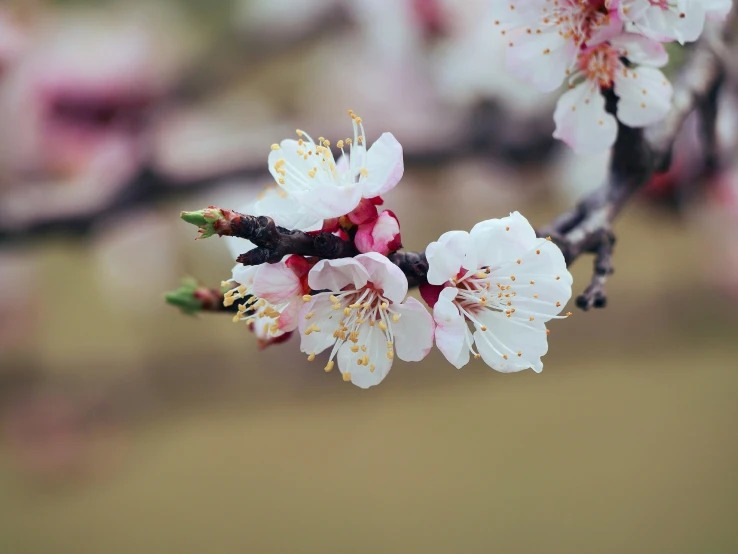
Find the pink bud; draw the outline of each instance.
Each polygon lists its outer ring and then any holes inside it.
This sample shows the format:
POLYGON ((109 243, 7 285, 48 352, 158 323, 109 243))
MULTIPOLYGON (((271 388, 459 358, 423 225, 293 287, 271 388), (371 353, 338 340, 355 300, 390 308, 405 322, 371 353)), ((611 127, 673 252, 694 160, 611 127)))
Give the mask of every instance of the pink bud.
MULTIPOLYGON (((339 230, 339 218, 331 218, 323 220, 323 226, 320 232, 326 232, 333 233, 339 230)), ((316 231, 314 234, 318 232, 316 231)))
POLYGON ((386 210, 381 213, 378 218, 371 222, 366 224, 360 225, 354 240, 357 248, 361 253, 375 252, 386 255, 401 248, 401 238, 399 221, 392 211, 386 210))
POLYGON ((363 225, 371 222, 377 219, 378 211, 373 201, 368 199, 362 199, 357 207, 347 215, 348 219, 355 225, 363 225))

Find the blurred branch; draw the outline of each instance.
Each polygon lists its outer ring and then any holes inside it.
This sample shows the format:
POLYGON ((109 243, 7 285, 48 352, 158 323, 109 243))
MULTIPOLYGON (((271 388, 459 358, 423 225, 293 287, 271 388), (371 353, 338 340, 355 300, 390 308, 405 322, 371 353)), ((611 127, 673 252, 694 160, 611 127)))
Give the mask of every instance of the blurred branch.
MULTIPOLYGON (((613 272, 612 256, 615 239, 612 228, 613 222, 629 199, 649 181, 654 173, 667 170, 671 163, 673 145, 684 122, 695 109, 701 114, 706 171, 710 171, 718 165, 718 150, 716 127, 718 94, 725 80, 724 58, 715 52, 714 44, 725 44, 732 39, 735 25, 730 20, 722 27, 725 31, 721 33, 719 27, 708 26, 703 36, 693 47, 675 82, 672 110, 662 121, 646 129, 631 129, 620 124, 618 138, 614 147, 609 175, 603 186, 594 191, 571 210, 560 216, 548 226, 540 230, 540 236, 550 235, 561 248, 569 265, 586 252, 595 255, 594 271, 591 283, 577 299, 577 306, 584 310, 594 307, 604 307, 606 303, 605 284, 607 276, 613 272)), ((616 99, 610 94, 608 98, 608 109, 613 112, 616 99)))

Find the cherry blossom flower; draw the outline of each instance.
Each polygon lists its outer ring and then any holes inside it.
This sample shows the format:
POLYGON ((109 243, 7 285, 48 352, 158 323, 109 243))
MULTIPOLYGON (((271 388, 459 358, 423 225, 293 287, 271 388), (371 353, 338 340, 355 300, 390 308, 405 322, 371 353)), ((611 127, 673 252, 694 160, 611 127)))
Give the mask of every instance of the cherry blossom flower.
POLYGON ((516 212, 507 217, 480 222, 469 233, 462 231, 447 232, 427 247, 426 254, 429 263, 428 284, 421 287, 422 296, 434 307, 436 345, 450 362, 459 369, 467 364, 471 355, 482 358, 490 367, 501 372, 514 372, 529 368, 537 372, 542 370, 541 358, 548 351, 546 321, 556 318, 571 296, 572 279, 560 250, 552 241, 537 238, 534 230, 523 216, 516 212), (469 321, 474 326, 474 333, 468 328, 469 321))
POLYGON ((353 124, 353 139, 340 140, 335 144, 342 151, 342 156, 336 162, 330 149, 331 143, 320 136, 317 143, 305 131, 297 130, 298 140, 287 139, 273 145, 268 160, 270 172, 281 187, 315 217, 326 219, 343 216, 358 206, 362 198, 376 197, 394 188, 401 178, 404 170, 402 147, 391 133, 384 133, 368 150, 362 119, 350 111, 353 124))
POLYGON ((626 23, 629 30, 662 42, 678 41, 682 43, 695 41, 702 33, 706 18, 723 19, 728 13, 732 6, 732 0, 620 0, 619 7, 619 12, 622 19, 626 23))
MULTIPOLYGON (((245 321, 263 345, 286 339, 297 326, 297 317, 302 306, 302 296, 309 291, 306 280, 310 265, 302 256, 290 255, 278 263, 255 266, 234 265, 231 281, 223 281, 222 286, 231 288, 225 294, 224 305, 230 306, 240 299, 247 299, 234 317, 234 322, 245 321)), ((309 215, 300 204, 277 187, 268 187, 255 202, 242 210, 247 213, 272 217, 278 225, 309 231, 321 230, 322 222, 309 215)), ((251 241, 233 237, 223 237, 234 259, 256 247, 251 241)))
POLYGON ((423 304, 411 297, 406 299, 408 283, 404 273, 384 256, 376 253, 367 253, 351 258, 319 261, 310 271, 307 281, 312 290, 326 291, 304 297, 305 303, 300 316, 301 350, 308 355, 308 360, 314 360, 317 354, 331 348, 325 371, 332 371, 336 361, 345 381, 350 381, 363 389, 379 384, 390 371, 395 354, 404 361, 420 361, 429 353, 433 342, 433 320, 423 304))
POLYGON ((617 118, 623 123, 631 127, 643 127, 659 121, 667 114, 671 106, 673 88, 661 71, 655 68, 665 65, 668 60, 668 54, 660 43, 636 34, 624 34, 604 43, 586 49, 579 54, 575 73, 571 77, 572 82, 582 80, 559 98, 554 115, 556 126, 554 137, 563 140, 578 154, 595 154, 613 145, 617 135, 617 125, 614 117, 606 111, 601 89, 613 87, 619 99, 617 107, 617 118), (621 60, 625 57, 641 67, 630 67, 621 60))
POLYGON ((510 72, 531 83, 543 92, 553 91, 561 85, 576 59, 579 49, 586 44, 597 44, 619 34, 622 30, 622 22, 618 16, 618 12, 613 10, 617 0, 559 0, 555 2, 548 0, 533 0, 525 2, 504 2, 496 0, 495 23, 507 39, 509 48, 507 62, 510 72))

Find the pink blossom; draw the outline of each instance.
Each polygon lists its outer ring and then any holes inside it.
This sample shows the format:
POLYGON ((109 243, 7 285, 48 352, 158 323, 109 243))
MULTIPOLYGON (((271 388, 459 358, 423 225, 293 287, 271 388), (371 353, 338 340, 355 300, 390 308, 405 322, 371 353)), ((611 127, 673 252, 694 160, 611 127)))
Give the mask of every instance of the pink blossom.
POLYGON ((398 219, 392 211, 385 210, 374 220, 364 224, 360 225, 355 237, 355 243, 359 251, 363 253, 370 252, 375 252, 385 255, 398 250, 401 246, 400 224, 398 219))

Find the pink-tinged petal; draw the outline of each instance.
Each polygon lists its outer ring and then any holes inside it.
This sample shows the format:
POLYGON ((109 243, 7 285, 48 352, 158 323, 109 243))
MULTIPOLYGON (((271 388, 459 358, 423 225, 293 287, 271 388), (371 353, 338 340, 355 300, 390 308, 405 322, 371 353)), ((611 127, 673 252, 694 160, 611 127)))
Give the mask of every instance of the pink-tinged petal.
POLYGON ((404 170, 403 151, 401 145, 391 133, 383 133, 378 140, 373 143, 366 155, 366 161, 367 177, 363 178, 361 182, 364 197, 368 198, 378 196, 394 188, 402 177, 404 170))
POLYGON ((356 256, 354 260, 365 268, 368 274, 368 280, 377 288, 382 289, 384 296, 391 301, 397 303, 402 302, 407 293, 408 287, 407 278, 400 268, 395 265, 386 257, 377 253, 371 252, 356 256))
POLYGON ((587 42, 587 46, 591 47, 611 40, 621 34, 623 30, 624 24, 617 10, 616 2, 612 2, 609 13, 607 24, 600 27, 595 30, 587 42))
POLYGON ((448 286, 441 294, 434 307, 433 317, 436 323, 435 334, 436 345, 450 363, 459 369, 468 363, 470 356, 466 341, 466 336, 468 331, 465 318, 451 300, 456 297, 457 289, 448 286))
POLYGON ((295 298, 288 304, 283 309, 280 315, 277 319, 278 328, 283 332, 289 332, 298 328, 299 322, 299 316, 303 307, 303 303, 300 298, 295 298))
POLYGON ((378 384, 386 377, 392 367, 392 359, 387 356, 388 350, 384 333, 376 326, 361 325, 359 331, 358 341, 355 345, 360 346, 356 353, 351 350, 352 343, 348 341, 341 346, 336 357, 339 369, 346 379, 350 374, 350 381, 355 385, 365 389, 378 384), (358 363, 365 355, 368 360, 368 365, 358 363), (361 349, 362 345, 367 349, 361 349))
POLYGON ((614 89, 619 98, 617 109, 618 120, 631 127, 642 127, 650 125, 663 119, 670 110, 673 93, 673 88, 662 72, 658 69, 642 66, 634 70, 629 70, 616 74, 614 89))
POLYGON ((548 349, 546 330, 544 323, 538 320, 531 322, 523 322, 513 319, 508 319, 503 312, 494 312, 486 310, 478 315, 479 319, 486 327, 486 331, 477 330, 474 334, 475 344, 485 363, 497 371, 506 373, 519 371, 530 368, 537 372, 541 372, 543 365, 540 358, 546 354, 548 349))
POLYGON ((661 67, 667 64, 669 57, 667 51, 661 43, 641 35, 631 33, 627 33, 614 38, 609 42, 617 49, 631 62, 635 64, 643 64, 654 67, 661 67))
POLYGON ((597 86, 585 81, 579 85, 563 94, 559 100, 554 115, 556 129, 553 136, 565 142, 578 154, 592 154, 600 152, 610 147, 614 144, 617 134, 617 124, 615 118, 605 111, 605 101, 597 86))
POLYGON ((374 221, 365 225, 360 226, 355 237, 355 244, 358 250, 363 253, 368 252, 375 252, 386 255, 401 248, 401 239, 399 222, 393 212, 386 210, 374 221))
POLYGON ((332 303, 328 294, 317 295, 310 301, 303 305, 298 316, 298 325, 301 341, 301 351, 306 354, 319 353, 335 344, 336 338, 332 335, 339 328, 341 317, 337 315, 332 303), (319 331, 311 330, 310 334, 305 334, 308 328, 314 329, 314 325, 318 327, 319 331))
POLYGON ((434 329, 433 318, 423 304, 410 296, 403 304, 394 304, 391 309, 400 316, 399 320, 391 325, 395 339, 395 347, 397 355, 400 359, 409 362, 419 361, 426 357, 433 345, 434 329))
POLYGON ((328 290, 334 292, 338 292, 342 290, 346 287, 357 290, 365 286, 369 279, 369 274, 363 265, 353 258, 343 258, 334 260, 320 260, 310 271, 308 275, 308 283, 312 290, 328 290))
POLYGON ((253 286, 255 295, 268 301, 273 304, 280 304, 289 301, 295 297, 302 294, 302 289, 301 282, 297 275, 283 262, 279 262, 274 264, 265 264, 261 266, 259 271, 255 277, 253 286))
POLYGON ((357 207, 347 215, 348 219, 355 225, 361 225, 370 223, 376 220, 378 216, 378 211, 374 203, 369 200, 364 198, 359 203, 357 207))
POLYGON ((477 251, 477 267, 488 267, 493 269, 501 266, 529 251, 538 241, 535 231, 526 218, 518 212, 514 212, 508 217, 480 222, 473 227, 470 234, 477 251))
POLYGON ((506 33, 511 43, 507 57, 507 67, 515 75, 531 83, 542 92, 550 92, 558 88, 565 79, 567 70, 575 59, 576 48, 573 42, 563 39, 554 26, 542 32, 529 34, 523 28, 506 33))
POLYGON ((462 268, 471 269, 476 269, 476 252, 470 234, 464 231, 451 231, 443 234, 438 241, 430 243, 426 249, 426 255, 429 265, 427 279, 430 284, 441 285, 457 277, 462 268))

